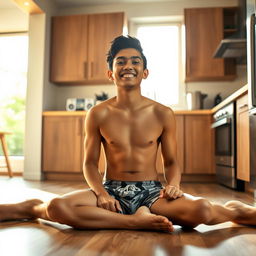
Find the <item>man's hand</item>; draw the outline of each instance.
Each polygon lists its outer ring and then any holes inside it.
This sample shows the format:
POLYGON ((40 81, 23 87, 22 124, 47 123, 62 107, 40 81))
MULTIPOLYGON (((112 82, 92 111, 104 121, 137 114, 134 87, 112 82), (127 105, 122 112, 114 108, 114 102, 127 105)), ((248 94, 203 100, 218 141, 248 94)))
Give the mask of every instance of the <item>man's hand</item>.
POLYGON ((101 208, 115 212, 122 212, 122 209, 120 205, 119 201, 118 201, 114 198, 111 196, 107 194, 108 195, 101 195, 97 196, 97 206, 101 208))
POLYGON ((176 199, 182 196, 183 195, 183 191, 182 190, 181 191, 179 187, 171 185, 167 185, 165 188, 160 191, 160 195, 159 198, 165 198, 169 200, 172 199, 176 199))

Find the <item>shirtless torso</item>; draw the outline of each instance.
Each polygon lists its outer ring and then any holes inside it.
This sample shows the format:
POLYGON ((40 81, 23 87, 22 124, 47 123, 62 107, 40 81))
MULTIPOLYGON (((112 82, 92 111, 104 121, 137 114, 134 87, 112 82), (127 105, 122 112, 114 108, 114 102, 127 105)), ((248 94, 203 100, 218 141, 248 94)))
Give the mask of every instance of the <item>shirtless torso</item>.
MULTIPOLYGON (((129 181, 150 180, 158 180, 156 168, 156 160, 158 147, 161 141, 161 137, 166 126, 168 126, 173 129, 173 134, 169 135, 172 136, 175 132, 175 123, 172 110, 146 98, 142 97, 142 101, 138 107, 132 110, 128 109, 121 109, 116 106, 116 98, 111 99, 96 107, 93 111, 97 117, 98 121, 93 123, 93 142, 95 146, 95 139, 98 135, 104 147, 107 162, 106 179, 111 180, 125 180, 129 181)), ((174 143, 173 138, 170 138, 173 144, 174 143)), ((90 116, 88 121, 90 123, 90 116)))

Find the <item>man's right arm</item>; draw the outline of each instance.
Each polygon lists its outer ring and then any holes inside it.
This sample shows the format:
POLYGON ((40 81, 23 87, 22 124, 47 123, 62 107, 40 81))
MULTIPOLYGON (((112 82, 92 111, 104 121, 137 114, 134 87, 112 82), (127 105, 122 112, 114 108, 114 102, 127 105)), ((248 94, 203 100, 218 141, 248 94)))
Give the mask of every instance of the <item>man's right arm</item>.
POLYGON ((102 177, 98 169, 98 164, 100 155, 101 143, 101 136, 99 127, 100 121, 102 117, 98 112, 96 108, 92 108, 86 115, 85 128, 84 154, 84 158, 83 169, 85 178, 90 188, 93 190, 97 197, 97 206, 105 209, 117 212, 118 211, 122 211, 118 201, 111 197, 105 189, 102 184, 102 177))

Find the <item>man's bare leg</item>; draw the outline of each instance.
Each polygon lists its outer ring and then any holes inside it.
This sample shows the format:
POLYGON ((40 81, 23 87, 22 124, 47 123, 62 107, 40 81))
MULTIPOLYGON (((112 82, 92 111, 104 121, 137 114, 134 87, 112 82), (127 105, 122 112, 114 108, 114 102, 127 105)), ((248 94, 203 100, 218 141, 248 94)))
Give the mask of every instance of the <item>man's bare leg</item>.
POLYGON ((158 215, 152 214, 147 207, 140 207, 136 213, 132 215, 125 215, 109 211, 96 206, 97 201, 95 195, 92 191, 88 190, 86 191, 79 191, 62 196, 64 197, 55 198, 48 203, 44 203, 39 200, 30 200, 16 204, 0 205, 0 220, 10 220, 40 218, 57 222, 81 229, 146 229, 166 231, 170 232, 174 230, 171 222, 166 217, 158 215))
POLYGON ((178 199, 171 201, 164 199, 159 199, 152 205, 151 210, 153 213, 165 216, 172 220, 173 223, 183 226, 187 226, 194 227, 200 224, 214 225, 225 222, 230 221, 240 224, 252 225, 256 225, 256 208, 242 203, 238 201, 230 201, 223 205, 212 203, 205 199, 201 198, 195 198, 189 195, 185 194, 184 196, 178 199))

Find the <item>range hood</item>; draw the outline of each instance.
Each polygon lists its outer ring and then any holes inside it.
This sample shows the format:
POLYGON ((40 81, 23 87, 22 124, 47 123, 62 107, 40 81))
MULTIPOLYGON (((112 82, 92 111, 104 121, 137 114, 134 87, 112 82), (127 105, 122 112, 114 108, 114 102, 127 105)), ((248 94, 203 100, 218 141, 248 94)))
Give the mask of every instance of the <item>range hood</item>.
POLYGON ((238 9, 237 24, 236 22, 238 30, 236 33, 229 37, 223 39, 219 44, 213 56, 215 58, 236 58, 238 62, 246 62, 247 49, 246 42, 246 0, 238 0, 238 4, 237 11, 238 9))
POLYGON ((213 56, 215 58, 241 58, 246 57, 246 39, 244 38, 228 38, 230 39, 225 39, 221 40, 221 41, 213 56))

